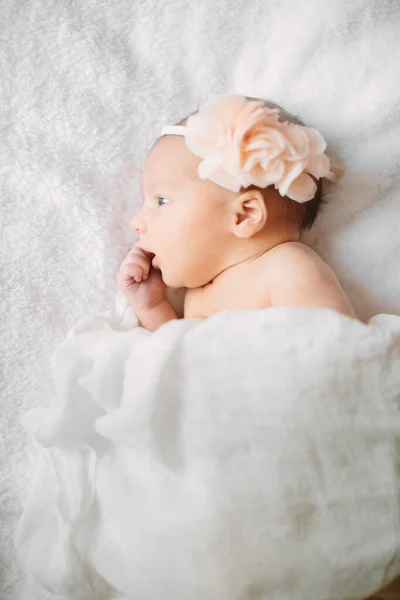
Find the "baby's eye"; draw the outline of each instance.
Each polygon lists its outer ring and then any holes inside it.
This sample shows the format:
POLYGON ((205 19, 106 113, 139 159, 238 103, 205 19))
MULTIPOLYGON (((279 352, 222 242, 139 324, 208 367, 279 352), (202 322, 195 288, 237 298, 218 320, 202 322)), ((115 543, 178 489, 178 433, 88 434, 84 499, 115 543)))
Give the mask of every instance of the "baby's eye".
POLYGON ((157 204, 158 206, 162 206, 166 203, 169 202, 166 198, 162 197, 157 197, 157 204))

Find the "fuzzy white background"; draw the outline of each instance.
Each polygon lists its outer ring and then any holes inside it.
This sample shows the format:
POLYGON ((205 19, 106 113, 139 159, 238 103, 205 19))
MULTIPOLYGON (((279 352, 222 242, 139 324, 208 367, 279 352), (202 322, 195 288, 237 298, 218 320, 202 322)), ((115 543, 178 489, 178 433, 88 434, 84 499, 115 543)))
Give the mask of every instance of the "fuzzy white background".
POLYGON ((48 597, 18 567, 11 539, 29 487, 37 454, 19 421, 22 414, 34 406, 54 402, 49 357, 68 330, 84 314, 112 307, 116 291, 115 278, 118 266, 133 239, 128 223, 137 206, 140 174, 146 152, 164 124, 174 123, 216 94, 238 93, 272 99, 324 134, 332 157, 346 167, 346 174, 338 185, 327 188, 326 203, 314 226, 304 239, 333 267, 363 321, 377 313, 400 313, 400 68, 400 4, 395 0, 217 0, 145 0, 3 0, 0 5, 0 154, 1 284, 0 541, 0 600, 43 600, 48 597))

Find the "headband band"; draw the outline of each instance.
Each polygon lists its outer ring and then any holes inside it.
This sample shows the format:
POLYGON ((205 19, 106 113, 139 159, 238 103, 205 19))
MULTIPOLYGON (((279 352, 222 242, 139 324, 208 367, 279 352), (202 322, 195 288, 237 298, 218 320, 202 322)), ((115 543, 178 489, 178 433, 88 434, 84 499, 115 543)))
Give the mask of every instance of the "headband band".
POLYGON ((161 132, 161 136, 166 135, 185 135, 187 130, 186 126, 181 126, 167 125, 162 128, 161 132))

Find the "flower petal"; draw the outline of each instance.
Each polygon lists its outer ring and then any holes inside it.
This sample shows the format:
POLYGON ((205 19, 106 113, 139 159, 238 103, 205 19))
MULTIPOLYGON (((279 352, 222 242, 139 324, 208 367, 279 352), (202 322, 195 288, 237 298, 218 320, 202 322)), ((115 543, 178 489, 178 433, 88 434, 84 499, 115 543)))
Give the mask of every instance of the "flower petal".
POLYGON ((221 168, 220 169, 216 169, 206 178, 211 181, 234 192, 238 192, 241 186, 239 181, 237 177, 233 177, 228 174, 225 169, 221 168))
POLYGON ((312 199, 315 194, 317 189, 317 185, 311 177, 305 173, 303 173, 293 181, 289 187, 287 191, 286 196, 300 203, 306 202, 312 199))
POLYGON ((278 183, 277 189, 282 196, 286 196, 289 188, 292 183, 296 178, 300 176, 308 162, 307 160, 303 160, 295 163, 285 163, 285 171, 282 178, 278 183))
POLYGON ((304 160, 309 154, 309 147, 310 149, 309 140, 307 134, 304 130, 305 128, 301 126, 293 126, 288 128, 286 136, 287 140, 287 148, 284 155, 284 159, 291 161, 304 160))
POLYGON ((335 164, 336 165, 332 165, 330 172, 324 176, 328 179, 333 183, 337 183, 338 181, 343 175, 345 171, 343 167, 335 164))
POLYGON ((306 170, 309 173, 318 179, 327 175, 330 171, 330 161, 328 157, 324 154, 320 155, 315 155, 310 157, 306 170))
POLYGON ((324 152, 327 146, 327 144, 320 132, 315 129, 311 128, 306 128, 310 146, 310 152, 313 154, 320 154, 324 152))
POLYGON ((210 177, 216 171, 224 167, 223 155, 216 153, 214 153, 207 156, 202 160, 198 166, 197 170, 198 176, 202 179, 206 179, 210 177))

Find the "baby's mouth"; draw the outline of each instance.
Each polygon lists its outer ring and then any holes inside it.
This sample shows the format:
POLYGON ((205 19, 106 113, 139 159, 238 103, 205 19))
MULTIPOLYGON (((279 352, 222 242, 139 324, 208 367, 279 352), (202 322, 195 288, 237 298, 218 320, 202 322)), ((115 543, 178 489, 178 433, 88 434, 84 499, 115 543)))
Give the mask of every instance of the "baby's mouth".
POLYGON ((144 246, 140 245, 140 241, 139 244, 139 245, 149 257, 150 258, 152 267, 156 269, 160 269, 159 262, 155 254, 155 253, 152 252, 146 249, 144 246))

